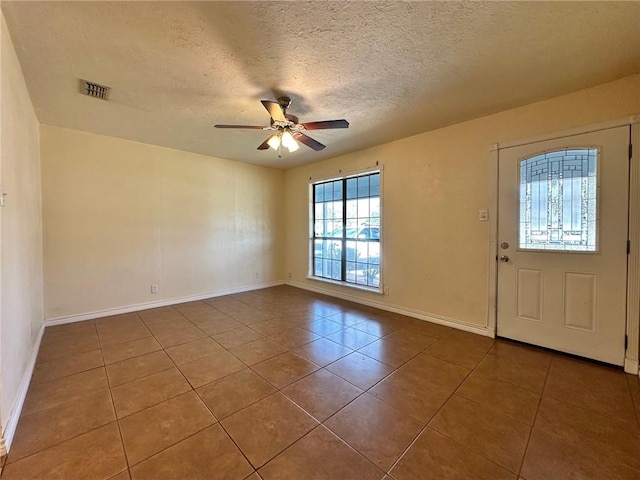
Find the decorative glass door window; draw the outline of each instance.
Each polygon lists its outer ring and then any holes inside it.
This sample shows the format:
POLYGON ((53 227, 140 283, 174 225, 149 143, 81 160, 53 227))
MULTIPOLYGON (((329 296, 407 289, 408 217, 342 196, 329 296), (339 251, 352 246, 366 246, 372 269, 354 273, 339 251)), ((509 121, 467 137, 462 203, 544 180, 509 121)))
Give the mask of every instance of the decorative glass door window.
POLYGON ((520 250, 537 250, 571 252, 597 252, 597 234, 598 148, 582 148, 580 149, 567 149, 548 152, 524 159, 520 164, 519 246, 520 250))

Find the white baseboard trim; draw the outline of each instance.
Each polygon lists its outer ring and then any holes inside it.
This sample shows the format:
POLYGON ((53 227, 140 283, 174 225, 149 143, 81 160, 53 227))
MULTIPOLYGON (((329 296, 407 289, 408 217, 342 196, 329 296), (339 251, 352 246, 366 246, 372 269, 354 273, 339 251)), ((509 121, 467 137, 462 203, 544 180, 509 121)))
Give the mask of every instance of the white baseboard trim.
POLYGON ((0 456, 7 454, 10 449, 16 430, 23 406, 29 387, 45 327, 45 323, 43 322, 37 334, 29 361, 27 365, 18 388, 17 397, 2 433, 2 438, 4 445, 0 445, 5 450, 0 452, 0 456))
POLYGON ((445 326, 485 336, 492 337, 496 336, 491 330, 485 326, 480 326, 467 323, 454 319, 396 305, 391 305, 376 301, 362 298, 358 296, 346 293, 338 292, 307 284, 291 281, 287 281, 287 285, 346 300, 384 310, 404 315, 445 326))
POLYGON ((639 365, 638 360, 634 360, 629 358, 625 358, 624 365, 624 369, 625 373, 626 373, 634 375, 638 375, 639 373, 639 365))
POLYGON ((45 326, 52 326, 82 321, 127 313, 154 308, 207 299, 222 296, 240 293, 277 286, 284 285, 285 281, 275 281, 228 289, 220 290, 206 293, 162 300, 158 301, 113 308, 90 312, 46 319, 45 326))

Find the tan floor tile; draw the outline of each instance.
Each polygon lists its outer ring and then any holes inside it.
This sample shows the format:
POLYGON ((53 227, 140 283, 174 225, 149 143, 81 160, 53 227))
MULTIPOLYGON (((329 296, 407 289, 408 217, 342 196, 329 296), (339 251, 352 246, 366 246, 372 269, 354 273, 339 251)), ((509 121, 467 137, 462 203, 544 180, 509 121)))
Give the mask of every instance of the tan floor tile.
POLYGON ((163 349, 154 337, 146 337, 134 341, 106 346, 102 348, 105 364, 111 364, 163 349))
POLYGON ((263 335, 245 326, 222 333, 212 335, 213 339, 227 349, 228 349, 263 338, 263 335))
POLYGON ((186 318, 176 310, 169 306, 165 307, 161 307, 137 312, 149 329, 154 325, 159 324, 169 321, 180 321, 186 318))
POLYGON ((216 420, 195 392, 191 391, 129 416, 119 421, 129 465, 134 465, 147 458, 213 424, 216 420))
POLYGON ((425 352, 437 358, 459 365, 469 368, 473 368, 482 360, 492 346, 482 345, 465 341, 461 341, 455 338, 442 338, 427 348, 425 352))
POLYGON ((114 476, 109 478, 108 480, 131 480, 130 474, 128 469, 127 469, 114 476))
POLYGON ((298 326, 294 321, 277 318, 268 320, 252 324, 251 329, 256 331, 261 334, 267 336, 279 333, 289 329, 298 326))
POLYGON ((69 440, 11 464, 6 465, 3 474, 3 480, 26 479, 68 480, 73 479, 107 479, 124 470, 127 466, 117 424, 114 422, 69 440))
POLYGON ((122 418, 148 407, 155 405, 175 396, 189 391, 191 388, 189 384, 175 367, 116 387, 112 389, 112 395, 118 418, 122 418))
POLYGON ((385 474, 366 459, 348 446, 324 427, 320 426, 301 439, 259 470, 260 476, 265 480, 299 479, 322 480, 336 479, 345 480, 379 480, 385 474))
POLYGON ((287 352, 255 365, 251 368, 277 388, 280 389, 298 380, 320 368, 319 366, 291 352, 287 352))
POLYGON ((552 397, 595 412, 614 417, 624 421, 631 421, 636 418, 633 403, 625 377, 621 369, 596 364, 565 357, 555 357, 552 362, 543 395, 552 397))
POLYGON ((191 324, 175 330, 158 334, 155 334, 156 339, 164 348, 168 348, 177 345, 183 344, 207 336, 205 332, 194 325, 191 324))
POLYGON ((246 368, 246 365, 231 354, 226 351, 222 351, 211 355, 206 356, 185 364, 179 365, 180 369, 191 385, 196 388, 246 368))
POLYGON ((427 423, 455 390, 456 386, 445 386, 430 382, 427 376, 419 380, 413 375, 400 369, 371 389, 368 392, 386 403, 422 422, 423 425, 427 423))
POLYGON ((109 387, 105 369, 102 367, 91 370, 71 375, 46 382, 31 385, 24 403, 22 410, 21 415, 27 415, 42 410, 55 407, 64 403, 78 401, 84 398, 87 394, 99 391, 108 390, 109 387))
POLYGON ((521 475, 528 480, 580 480, 584 479, 633 480, 640 478, 640 471, 632 469, 593 452, 576 447, 565 442, 551 434, 534 428, 523 464, 521 475))
POLYGON ((328 336, 326 338, 337 343, 339 343, 350 349, 355 350, 363 347, 378 340, 379 337, 349 327, 328 336))
POLYGON ((280 393, 275 393, 261 400, 221 421, 223 426, 250 461, 256 468, 263 465, 287 447, 303 436, 318 424, 315 420, 280 393))
POLYGON ((414 329, 407 327, 396 331, 384 337, 385 340, 401 344, 410 347, 424 349, 436 342, 439 339, 423 333, 414 329))
POLYGON ((192 317, 194 322, 197 322, 197 326, 208 335, 212 336, 245 327, 243 324, 223 314, 223 317, 213 318, 208 318, 192 317))
POLYGON ((74 337, 41 346, 38 353, 37 363, 48 362, 62 358, 95 350, 100 349, 100 345, 97 334, 95 333, 84 335, 81 337, 74 337))
POLYGON ((111 327, 126 327, 136 322, 142 321, 140 317, 136 312, 130 312, 128 313, 120 314, 103 317, 94 320, 94 322, 98 331, 102 331, 111 327))
POLYGON ((354 351, 338 343, 322 338, 321 338, 315 341, 298 347, 293 350, 293 352, 320 366, 324 366, 337 360, 353 352, 354 351))
MULTIPOLYGON (((87 343, 94 344, 98 340, 96 328, 94 324, 90 323, 87 327, 61 330, 51 330, 59 327, 46 327, 41 340, 41 348, 64 347, 78 345, 83 345, 87 343)), ((70 325, 79 325, 85 322, 78 322, 70 325)))
POLYGON ((543 397, 535 424, 536 428, 549 432, 568 443, 597 453, 608 457, 612 460, 629 466, 640 471, 640 429, 636 424, 601 415, 570 404, 547 397, 543 397))
POLYGON ((68 337, 71 335, 94 334, 97 332, 95 322, 94 320, 87 320, 85 321, 68 323, 64 324, 46 327, 41 341, 41 345, 45 345, 49 342, 55 342, 68 337))
POLYGON ((454 395, 444 406, 429 424, 430 427, 483 455, 513 472, 518 473, 523 459, 531 427, 510 417, 497 414, 493 411, 476 403, 458 396, 454 395))
POLYGON ((101 366, 104 364, 101 350, 95 350, 83 353, 66 357, 49 362, 38 363, 34 368, 33 374, 31 380, 32 384, 53 380, 58 378, 93 369, 101 366))
POLYGON ((328 428, 371 461, 382 470, 387 471, 400 456, 422 429, 423 424, 415 419, 399 411, 370 395, 365 393, 337 413, 325 423, 328 428))
POLYGON ((215 381, 197 389, 197 392, 218 419, 222 419, 270 395, 276 391, 274 387, 256 373, 248 368, 215 381))
MULTIPOLYGON (((368 315, 355 312, 338 312, 328 315, 320 315, 322 317, 342 325, 345 327, 351 327, 370 318, 368 315)), ((328 307, 332 309, 332 307, 328 307)))
POLYGON ((192 316, 205 314, 217 311, 213 307, 206 303, 201 301, 194 301, 185 303, 177 304, 173 306, 179 312, 187 317, 192 316))
POLYGON ((326 369, 362 389, 367 390, 394 371, 393 368, 374 359, 358 352, 354 352, 325 367, 326 369))
POLYGON ((500 357, 493 355, 487 355, 478 365, 474 371, 474 374, 480 374, 490 378, 498 378, 538 393, 541 393, 544 386, 548 370, 546 367, 536 366, 521 363, 509 357, 500 357))
POLYGON ((167 348, 165 351, 171 358, 175 364, 180 365, 190 362, 209 355, 223 351, 223 347, 209 337, 205 337, 187 343, 167 348))
POLYGON ((110 392, 104 389, 93 393, 88 393, 72 402, 67 402, 52 408, 25 415, 20 418, 12 445, 8 461, 13 462, 19 459, 50 447, 106 424, 116 420, 110 392))
POLYGON ((442 325, 437 324, 427 321, 421 320, 417 320, 406 327, 407 330, 412 331, 418 332, 424 335, 437 338, 445 338, 451 335, 455 329, 442 325))
POLYGON ((497 339, 489 354, 512 359, 522 364, 531 365, 535 367, 541 367, 548 368, 554 355, 553 354, 538 348, 519 344, 511 342, 505 340, 497 339))
POLYGON ((253 365, 288 351, 288 348, 266 338, 262 338, 230 349, 228 351, 248 365, 253 365))
POLYGON ((337 376, 324 369, 320 369, 283 389, 282 392, 297 404, 319 421, 322 422, 360 395, 363 391, 337 376))
POLYGON ((456 392, 456 394, 490 408, 498 412, 512 417, 529 425, 533 425, 541 395, 513 384, 496 378, 489 378, 481 375, 471 374, 464 382, 456 392))
POLYGON ((111 322, 105 323, 97 322, 98 335, 102 346, 118 343, 124 343, 146 337, 151 336, 151 332, 137 315, 135 317, 131 317, 124 321, 119 321, 115 320, 111 322))
POLYGON ((121 362, 110 364, 106 368, 111 388, 174 367, 174 364, 164 351, 157 351, 144 355, 135 357, 121 362))
POLYGON ((387 340, 381 339, 358 350, 359 352, 395 368, 399 367, 415 356, 422 350, 415 347, 411 347, 389 341, 387 340))
POLYGON ((240 480, 252 473, 253 469, 218 423, 147 459, 131 468, 131 476, 133 480, 204 480, 217 479, 240 480))
POLYGON ((434 430, 427 428, 390 472, 391 476, 396 480, 514 480, 518 477, 514 474, 434 430))
POLYGON ((321 336, 326 336, 340 331, 344 329, 344 326, 340 324, 327 319, 318 319, 305 324, 301 325, 301 327, 314 333, 321 336))
POLYGON ((270 335, 268 338, 274 342, 287 348, 290 349, 309 343, 322 337, 299 327, 295 327, 270 335))
POLYGON ((218 310, 211 306, 209 310, 203 310, 196 313, 190 313, 186 315, 189 320, 193 322, 196 326, 200 327, 202 323, 207 323, 212 320, 216 320, 221 319, 221 320, 230 319, 230 317, 224 313, 218 310))
POLYGON ((178 316, 169 316, 155 319, 153 322, 149 322, 145 321, 145 323, 154 336, 168 335, 174 332, 195 327, 195 325, 185 317, 176 312, 174 314, 178 316))
POLYGON ((353 328, 375 336, 379 338, 392 333, 404 327, 404 324, 401 325, 396 322, 390 321, 383 318, 379 319, 372 319, 370 318, 362 322, 355 324, 353 328))

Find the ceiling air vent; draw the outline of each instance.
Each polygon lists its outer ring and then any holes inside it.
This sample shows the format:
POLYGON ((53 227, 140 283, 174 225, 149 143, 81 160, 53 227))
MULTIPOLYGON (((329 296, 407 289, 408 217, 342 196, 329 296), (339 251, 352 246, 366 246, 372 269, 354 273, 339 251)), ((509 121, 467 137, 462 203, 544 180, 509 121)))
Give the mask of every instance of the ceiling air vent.
POLYGON ((92 82, 81 80, 81 93, 93 97, 105 100, 108 100, 109 93, 111 89, 109 87, 105 86, 92 82))

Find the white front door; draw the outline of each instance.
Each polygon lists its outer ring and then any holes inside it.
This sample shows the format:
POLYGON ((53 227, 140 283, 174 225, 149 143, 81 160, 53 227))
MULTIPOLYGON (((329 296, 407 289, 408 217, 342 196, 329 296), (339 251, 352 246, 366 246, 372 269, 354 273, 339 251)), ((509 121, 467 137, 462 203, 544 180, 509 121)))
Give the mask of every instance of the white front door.
POLYGON ((624 364, 627 262, 629 143, 629 127, 618 127, 590 133, 503 149, 499 151, 498 274, 497 335, 618 365, 624 364))

